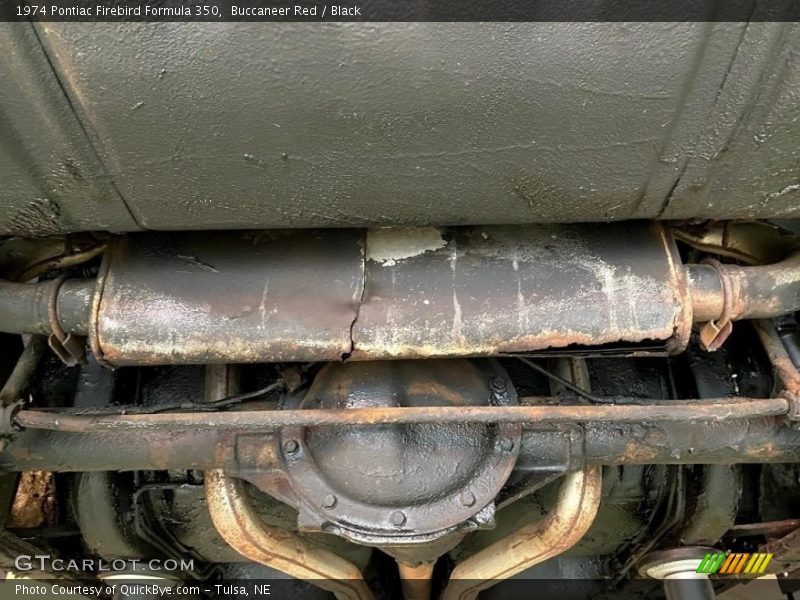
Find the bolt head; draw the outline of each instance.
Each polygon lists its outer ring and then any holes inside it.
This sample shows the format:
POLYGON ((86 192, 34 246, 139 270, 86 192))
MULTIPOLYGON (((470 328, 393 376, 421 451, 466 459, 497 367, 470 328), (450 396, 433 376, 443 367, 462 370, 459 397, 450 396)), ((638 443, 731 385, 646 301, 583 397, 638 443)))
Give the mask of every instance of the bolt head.
POLYGON ((397 526, 401 526, 406 523, 406 518, 405 514, 401 511, 395 511, 390 514, 390 519, 393 525, 397 526))
POLYGON ((500 441, 500 446, 502 450, 508 452, 512 451, 514 447, 514 443, 511 439, 503 437, 500 441))
POLYGON ((337 500, 336 496, 332 494, 329 494, 324 497, 322 502, 322 506, 326 508, 333 508, 336 504, 337 500))
POLYGON ((296 452, 299 448, 299 444, 296 440, 288 440, 283 444, 283 448, 284 452, 288 454, 292 454, 296 452))
POLYGON ((501 391, 506 389, 507 385, 506 380, 502 377, 495 377, 490 380, 490 385, 493 390, 501 391))
POLYGON ((461 495, 461 501, 464 506, 470 507, 474 505, 476 501, 476 499, 473 493, 469 491, 464 491, 461 495))

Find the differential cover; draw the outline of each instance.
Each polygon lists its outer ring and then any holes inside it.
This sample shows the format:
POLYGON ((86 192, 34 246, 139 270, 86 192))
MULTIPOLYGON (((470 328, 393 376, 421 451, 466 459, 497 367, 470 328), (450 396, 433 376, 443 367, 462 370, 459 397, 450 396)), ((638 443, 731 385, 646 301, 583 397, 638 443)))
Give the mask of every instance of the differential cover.
MULTIPOLYGON (((284 428, 281 441, 287 477, 301 502, 299 520, 300 529, 329 531, 362 543, 387 543, 434 539, 458 529, 468 530, 493 523, 494 499, 512 471, 519 448, 521 426, 514 424, 414 424, 406 425, 384 424, 368 426, 284 428)), ((455 406, 477 406, 493 404, 516 404, 516 394, 497 360, 433 360, 429 361, 403 361, 332 363, 323 368, 301 403, 300 408, 342 409, 374 407, 455 406)))

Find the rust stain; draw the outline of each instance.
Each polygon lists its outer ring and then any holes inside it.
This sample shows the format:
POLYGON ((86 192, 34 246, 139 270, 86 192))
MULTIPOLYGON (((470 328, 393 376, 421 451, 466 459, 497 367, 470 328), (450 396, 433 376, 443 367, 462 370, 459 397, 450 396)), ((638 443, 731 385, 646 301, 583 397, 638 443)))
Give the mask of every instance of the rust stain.
POLYGON ((635 441, 627 443, 621 455, 621 461, 633 464, 646 464, 655 460, 660 454, 659 450, 635 441))
POLYGON ((268 411, 248 410, 214 413, 199 412, 115 415, 71 415, 22 409, 16 416, 17 425, 28 428, 72 432, 97 432, 102 431, 202 429, 211 430, 270 431, 288 426, 369 425, 381 423, 544 423, 678 421, 685 419, 698 419, 713 422, 769 416, 788 415, 789 403, 786 398, 753 399, 749 398, 712 399, 643 404, 564 405, 557 397, 520 398, 521 406, 435 406, 351 408, 345 411, 335 408, 268 411))
POLYGON ((27 471, 22 473, 8 519, 5 527, 12 528, 35 528, 55 524, 56 516, 56 502, 54 473, 47 471, 27 471))
POLYGON ((773 442, 766 442, 756 445, 746 445, 743 449, 743 455, 755 458, 761 460, 767 460, 781 457, 784 453, 773 442))
POLYGON ((411 564, 407 562, 398 561, 398 567, 403 593, 405 600, 430 600, 431 594, 431 587, 435 561, 427 562, 422 562, 418 564, 411 564))

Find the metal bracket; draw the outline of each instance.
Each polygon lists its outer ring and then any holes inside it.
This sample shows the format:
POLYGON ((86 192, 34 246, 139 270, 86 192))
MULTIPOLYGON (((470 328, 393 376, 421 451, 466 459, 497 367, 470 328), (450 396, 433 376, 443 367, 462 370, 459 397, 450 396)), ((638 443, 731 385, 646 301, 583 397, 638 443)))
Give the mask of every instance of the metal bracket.
POLYGON ((68 333, 63 330, 59 321, 57 304, 59 291, 62 284, 66 280, 66 275, 62 275, 53 281, 53 288, 48 307, 48 319, 52 332, 48 339, 48 345, 64 364, 68 366, 73 366, 85 363, 85 348, 86 338, 68 333))
POLYGON ((794 422, 800 421, 800 395, 786 391, 782 395, 788 402, 788 406, 787 419, 794 422))
POLYGON ((707 351, 712 352, 720 348, 732 332, 733 325, 730 316, 733 302, 731 281, 725 268, 719 261, 713 259, 704 259, 703 263, 711 266, 717 271, 721 282, 724 301, 722 316, 716 321, 712 320, 701 324, 699 330, 700 345, 707 351))
POLYGON ((15 421, 17 415, 23 407, 23 401, 18 401, 11 404, 5 405, 0 408, 0 435, 12 433, 19 431, 22 429, 15 421))

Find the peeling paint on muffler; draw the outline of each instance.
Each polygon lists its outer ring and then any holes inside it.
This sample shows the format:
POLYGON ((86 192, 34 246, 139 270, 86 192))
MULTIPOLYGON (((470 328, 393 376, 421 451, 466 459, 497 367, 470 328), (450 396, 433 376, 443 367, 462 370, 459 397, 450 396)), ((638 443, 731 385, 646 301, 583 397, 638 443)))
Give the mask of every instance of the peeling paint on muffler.
POLYGON ((683 288, 660 226, 634 223, 622 226, 548 226, 456 228, 443 232, 444 245, 396 260, 390 268, 374 260, 367 260, 365 291, 358 318, 353 328, 354 346, 351 359, 448 357, 537 352, 550 349, 623 345, 629 350, 646 341, 651 349, 664 350, 682 326, 683 288))
POLYGON ((652 222, 596 225, 558 225, 362 230, 296 230, 194 234, 140 234, 121 237, 108 251, 97 287, 90 334, 95 352, 109 365, 362 360, 496 355, 585 348, 589 353, 665 353, 680 350, 687 338, 691 307, 671 237, 661 226, 652 222))

